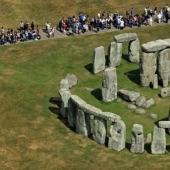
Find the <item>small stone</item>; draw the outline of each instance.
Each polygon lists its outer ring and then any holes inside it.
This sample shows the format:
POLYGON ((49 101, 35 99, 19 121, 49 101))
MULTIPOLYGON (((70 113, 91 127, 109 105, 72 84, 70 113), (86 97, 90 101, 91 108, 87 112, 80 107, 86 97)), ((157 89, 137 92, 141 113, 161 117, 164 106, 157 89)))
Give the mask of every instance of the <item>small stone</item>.
POLYGON ((148 100, 142 105, 142 107, 147 108, 148 108, 153 105, 155 104, 153 103, 155 103, 153 98, 152 98, 148 100))
POLYGON ((140 108, 137 108, 135 111, 135 113, 140 114, 145 114, 146 113, 144 109, 140 108))
POLYGON ((128 107, 130 109, 136 109, 136 106, 132 104, 129 104, 128 107))
POLYGON ((85 87, 84 89, 91 92, 92 91, 95 89, 91 88, 85 87))
POLYGON ((146 98, 143 96, 139 96, 136 100, 136 104, 137 106, 141 106, 146 102, 146 98))
POLYGON ((157 115, 153 113, 149 114, 148 117, 150 117, 152 119, 157 119, 157 115))

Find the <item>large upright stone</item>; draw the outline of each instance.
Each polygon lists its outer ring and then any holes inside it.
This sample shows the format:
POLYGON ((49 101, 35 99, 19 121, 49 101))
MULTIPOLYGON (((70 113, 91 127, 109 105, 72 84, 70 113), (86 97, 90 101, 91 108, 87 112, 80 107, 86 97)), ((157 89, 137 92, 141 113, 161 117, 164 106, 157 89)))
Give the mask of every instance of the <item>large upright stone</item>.
POLYGON ((68 122, 69 126, 73 128, 76 127, 76 117, 77 107, 71 99, 68 101, 68 122))
POLYGON ((156 60, 155 53, 147 53, 143 52, 140 59, 140 65, 139 63, 140 69, 140 77, 141 85, 144 86, 149 86, 151 82, 152 84, 154 77, 157 67, 156 64, 156 60))
POLYGON ((117 122, 112 122, 110 129, 110 135, 108 145, 109 148, 112 149, 119 151, 125 148, 126 136, 126 127, 125 123, 121 120, 117 122))
POLYGON ((140 93, 136 92, 123 89, 119 89, 118 92, 118 94, 122 99, 133 102, 134 101, 140 96, 140 93))
POLYGON ((153 84, 152 82, 153 86, 153 89, 158 89, 158 75, 156 74, 154 75, 153 84))
POLYGON ((140 48, 140 43, 138 37, 137 39, 129 42, 129 48, 128 46, 129 56, 129 60, 133 63, 139 63, 139 57, 140 59, 139 55, 140 56, 139 52, 140 48))
POLYGON ((132 153, 143 153, 144 151, 144 145, 143 130, 143 126, 138 124, 134 124, 133 126, 131 142, 131 149, 130 149, 132 153))
POLYGON ((153 140, 151 146, 151 153, 154 154, 164 154, 166 150, 166 142, 165 129, 161 128, 158 128, 156 125, 154 128, 153 136, 153 140))
POLYGON ((106 126, 107 128, 106 124, 106 120, 103 119, 95 116, 94 119, 93 133, 93 137, 94 141, 95 141, 100 144, 105 144, 107 130, 106 132, 106 126))
POLYGON ((148 52, 151 53, 162 50, 168 47, 170 47, 170 45, 167 41, 163 40, 159 39, 161 40, 152 41, 142 45, 142 48, 144 52, 148 52))
POLYGON ((120 34, 115 36, 114 38, 115 42, 120 43, 127 41, 132 41, 137 39, 137 34, 135 33, 123 33, 125 34, 120 34))
POLYGON ((110 102, 117 98, 117 79, 116 68, 110 67, 106 69, 105 70, 103 73, 102 88, 102 100, 105 102, 110 102))
POLYGON ((88 137, 89 135, 90 137, 91 131, 90 122, 90 118, 88 114, 84 113, 83 111, 78 108, 77 107, 76 120, 76 132, 82 136, 88 137))
POLYGON ((105 58, 105 54, 104 47, 102 46, 95 48, 93 58, 93 70, 94 74, 96 74, 104 70, 105 68, 106 59, 105 58))
POLYGON ((68 83, 69 87, 70 88, 78 83, 77 76, 73 74, 69 73, 68 73, 65 78, 67 81, 68 79, 68 83))
POLYGON ((170 95, 170 87, 164 87, 166 88, 162 88, 160 94, 161 92, 161 97, 165 98, 163 97, 169 97, 170 95))
POLYGON ((61 105, 60 112, 63 118, 67 118, 68 114, 68 102, 71 96, 71 94, 69 90, 64 89, 60 89, 59 92, 62 102, 61 105))
POLYGON ((111 45, 110 43, 108 51, 109 57, 109 66, 114 67, 119 66, 121 62, 122 54, 122 43, 111 42, 111 45))
POLYGON ((166 49, 164 50, 159 52, 158 57, 158 69, 159 77, 162 81, 163 85, 163 87, 167 87, 168 85, 169 80, 170 82, 170 49, 166 49))

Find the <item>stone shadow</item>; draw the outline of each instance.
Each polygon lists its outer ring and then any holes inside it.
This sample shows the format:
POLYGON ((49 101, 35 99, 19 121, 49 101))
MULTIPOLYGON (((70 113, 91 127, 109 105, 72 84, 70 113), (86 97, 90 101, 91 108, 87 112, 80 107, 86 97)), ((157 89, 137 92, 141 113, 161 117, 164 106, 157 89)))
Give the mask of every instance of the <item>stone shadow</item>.
POLYGON ((102 93, 101 89, 97 88, 98 89, 93 89, 95 90, 91 91, 91 93, 97 100, 101 101, 102 99, 102 93))
POLYGON ((131 143, 126 142, 125 145, 125 149, 126 147, 129 151, 130 153, 131 151, 130 152, 131 147, 131 143))
POLYGON ((124 73, 131 81, 138 85, 141 85, 140 78, 140 71, 141 70, 138 69, 134 70, 127 72, 124 73))
POLYGON ((149 154, 151 154, 151 143, 145 143, 144 146, 144 150, 149 154))
POLYGON ((127 54, 123 54, 122 52, 122 59, 123 59, 128 62, 131 63, 129 59, 129 55, 127 54))
POLYGON ((105 59, 106 61, 105 65, 109 67, 110 60, 109 59, 109 55, 105 55, 105 59))
POLYGON ((61 102, 62 102, 60 97, 51 97, 49 100, 49 102, 56 105, 60 108, 61 106, 61 102))
POLYGON ((91 63, 86 65, 83 67, 91 73, 94 74, 93 71, 93 64, 91 63))

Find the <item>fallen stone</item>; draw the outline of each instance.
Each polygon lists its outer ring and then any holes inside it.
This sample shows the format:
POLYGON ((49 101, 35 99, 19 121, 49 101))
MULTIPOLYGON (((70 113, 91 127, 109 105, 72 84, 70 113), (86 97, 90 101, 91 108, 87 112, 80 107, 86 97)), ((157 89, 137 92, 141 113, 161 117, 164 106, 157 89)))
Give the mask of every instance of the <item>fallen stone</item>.
POLYGON ((136 103, 134 103, 138 106, 142 106, 146 101, 146 98, 144 96, 140 96, 136 99, 136 103))
POLYGON ((129 104, 128 107, 130 109, 136 109, 136 106, 133 104, 129 104))
POLYGON ((129 60, 133 63, 139 63, 139 60, 140 56, 139 58, 140 54, 139 55, 140 46, 139 39, 137 38, 136 40, 130 41, 128 49, 129 53, 129 60))
POLYGON ((168 42, 164 40, 163 40, 159 39, 161 40, 152 41, 142 45, 142 47, 143 51, 148 52, 154 52, 162 50, 170 46, 168 42))
POLYGON ((153 136, 153 140, 151 146, 151 153, 154 154, 164 154, 166 150, 166 142, 165 129, 161 128, 158 128, 156 125, 154 128, 153 136))
POLYGON ((77 77, 76 76, 76 75, 69 73, 68 73, 65 78, 66 79, 68 80, 69 88, 74 87, 72 86, 77 85, 78 81, 77 77))
POLYGON ((157 119, 157 115, 153 113, 149 114, 148 117, 150 117, 152 119, 157 119))
POLYGON ((139 67, 140 67, 140 77, 141 85, 144 86, 148 86, 152 83, 153 83, 155 73, 156 73, 157 66, 157 62, 156 58, 155 53, 148 53, 142 52, 142 55, 141 55, 139 67))
POLYGON ((113 122, 111 125, 110 130, 110 135, 108 145, 109 148, 112 149, 119 151, 125 148, 126 136, 126 126, 122 120, 121 120, 117 122, 113 122))
POLYGON ((109 66, 114 67, 119 66, 121 62, 122 54, 122 43, 120 43, 112 42, 109 47, 108 52, 109 56, 108 54, 109 58, 109 62, 110 60, 109 65, 109 66))
POLYGON ((132 91, 121 89, 119 91, 118 89, 118 94, 122 99, 133 102, 134 101, 140 96, 140 93, 132 91))
POLYGON ((137 34, 135 33, 123 33, 125 34, 120 34, 115 36, 114 38, 115 42, 120 43, 127 41, 132 41, 137 39, 137 34))
POLYGON ((85 87, 84 89, 91 92, 92 91, 95 89, 91 88, 85 87))
POLYGON ((154 99, 152 98, 148 100, 142 105, 142 107, 147 108, 148 108, 155 104, 154 99))
POLYGON ((170 121, 159 121, 159 127, 162 128, 170 128, 170 121))
POLYGON ((94 121, 93 132, 93 137, 94 141, 95 141, 100 144, 105 144, 106 136, 106 120, 102 119, 98 117, 94 117, 94 121))
POLYGON ((144 151, 144 145, 143 130, 143 126, 138 124, 134 124, 133 127, 132 132, 131 143, 131 147, 130 151, 133 153, 143 153, 144 151))
POLYGON ((144 109, 140 108, 136 108, 138 109, 135 109, 135 113, 140 114, 145 114, 146 113, 144 109))
POLYGON ((116 99, 117 97, 117 79, 116 68, 110 67, 106 69, 105 70, 103 73, 102 88, 102 98, 103 102, 110 102, 116 99))
POLYGON ((104 70, 105 68, 106 59, 105 58, 105 54, 104 47, 102 46, 95 48, 94 52, 93 61, 93 70, 94 74, 96 74, 104 70))
POLYGON ((166 97, 170 97, 170 87, 164 87, 166 88, 162 88, 161 91, 161 97, 164 97, 162 98, 166 97))

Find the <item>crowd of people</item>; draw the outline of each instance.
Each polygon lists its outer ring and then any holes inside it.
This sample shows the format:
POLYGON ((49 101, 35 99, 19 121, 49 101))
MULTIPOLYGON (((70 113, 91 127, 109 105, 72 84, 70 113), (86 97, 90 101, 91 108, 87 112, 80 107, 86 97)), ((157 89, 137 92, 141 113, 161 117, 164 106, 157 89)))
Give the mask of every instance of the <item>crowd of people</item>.
POLYGON ((35 22, 31 22, 30 28, 29 29, 29 24, 30 23, 21 21, 20 23, 20 27, 16 30, 12 30, 14 29, 8 28, 6 31, 3 26, 0 31, 0 45, 3 45, 8 43, 10 44, 14 44, 18 42, 24 42, 30 40, 39 40, 41 39, 40 30, 37 24, 36 29, 34 23, 35 22))
POLYGON ((110 29, 112 28, 110 27, 114 27, 117 29, 122 29, 122 31, 125 27, 129 27, 131 28, 135 26, 140 27, 143 25, 147 25, 152 26, 153 22, 153 18, 154 18, 154 22, 158 23, 163 22, 167 23, 170 18, 170 8, 167 4, 166 6, 162 8, 158 11, 157 7, 152 8, 149 6, 145 8, 143 13, 139 15, 140 14, 135 14, 134 9, 132 8, 128 11, 126 11, 124 16, 122 15, 117 11, 117 12, 113 14, 112 12, 104 13, 106 12, 99 13, 95 16, 90 18, 90 16, 88 15, 84 15, 80 12, 77 18, 75 16, 69 17, 66 19, 62 18, 59 22, 58 27, 59 31, 65 33, 63 34, 72 35, 77 34, 84 33, 90 30, 91 31, 92 30, 98 32, 99 30, 110 29))

